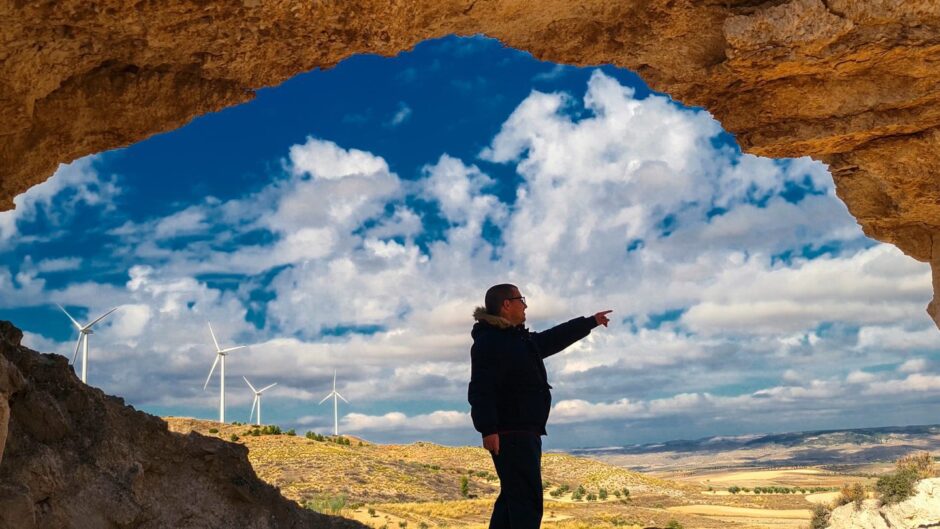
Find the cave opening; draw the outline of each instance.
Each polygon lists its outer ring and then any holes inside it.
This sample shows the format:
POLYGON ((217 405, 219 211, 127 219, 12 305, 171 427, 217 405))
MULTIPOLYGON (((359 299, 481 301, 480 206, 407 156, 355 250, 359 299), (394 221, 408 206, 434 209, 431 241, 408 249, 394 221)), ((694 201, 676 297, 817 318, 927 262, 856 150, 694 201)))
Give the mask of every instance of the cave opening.
MULTIPOLYGON (((212 360, 207 321, 231 342, 254 344, 241 358, 230 357, 230 375, 280 383, 265 400, 267 420, 300 430, 328 431, 333 420, 327 409, 315 406, 338 368, 343 394, 350 398, 342 429, 380 441, 475 442, 465 403, 470 312, 488 285, 508 279, 520 285, 529 299, 533 326, 613 307, 615 330, 553 360, 549 373, 557 388, 550 446, 566 448, 745 433, 930 421, 930 392, 940 379, 933 324, 921 315, 930 291, 930 268, 864 235, 837 196, 826 166, 805 158, 773 160, 745 154, 710 115, 650 90, 636 74, 620 68, 548 64, 483 36, 429 40, 396 57, 358 56, 260 91, 254 101, 197 118, 185 127, 62 166, 54 178, 19 197, 17 210, 0 213, 4 295, 0 315, 24 328, 26 346, 70 356, 73 329, 53 303, 61 303, 84 319, 118 304, 122 307, 95 336, 89 382, 153 414, 214 417, 215 400, 200 387, 212 360)), ((251 395, 241 387, 229 396, 229 417, 247 416, 251 395)))

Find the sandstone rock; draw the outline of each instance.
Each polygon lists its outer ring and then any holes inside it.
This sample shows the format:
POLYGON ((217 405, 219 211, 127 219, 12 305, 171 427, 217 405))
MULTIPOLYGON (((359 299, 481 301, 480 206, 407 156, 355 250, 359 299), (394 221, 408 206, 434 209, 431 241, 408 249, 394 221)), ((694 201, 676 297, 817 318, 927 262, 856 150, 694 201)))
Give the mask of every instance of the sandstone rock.
MULTIPOLYGON (((808 155, 829 163, 840 196, 869 236, 894 244, 914 258, 940 267, 933 242, 940 236, 940 178, 940 68, 940 5, 934 0, 718 0, 705 2, 690 0, 546 0, 538 2, 455 0, 300 2, 290 0, 211 2, 111 0, 105 3, 63 0, 56 2, 1 2, 0 12, 0 209, 12 208, 12 197, 47 178, 61 162, 128 144, 182 125, 196 116, 249 100, 257 88, 275 85, 300 72, 329 67, 356 53, 393 55, 421 41, 450 34, 486 34, 544 60, 577 65, 612 64, 634 70, 654 88, 688 104, 706 107, 736 136, 744 151, 775 157, 808 155)), ((930 312, 940 326, 936 300, 930 312)))
POLYGON ((861 508, 857 509, 853 504, 844 505, 833 510, 830 517, 829 529, 918 529, 930 527, 940 527, 940 477, 920 481, 916 487, 914 496, 898 504, 881 506, 877 500, 866 500, 861 508))
POLYGON ((185 435, 169 432, 164 421, 124 405, 122 401, 81 383, 62 356, 40 354, 20 346, 21 333, 8 322, 0 321, 0 399, 10 413, 0 415, 8 429, 5 446, 0 444, 0 529, 55 528, 112 528, 116 527, 153 528, 296 528, 365 527, 355 522, 311 512, 282 497, 276 488, 258 479, 248 461, 246 447, 197 434, 185 435))

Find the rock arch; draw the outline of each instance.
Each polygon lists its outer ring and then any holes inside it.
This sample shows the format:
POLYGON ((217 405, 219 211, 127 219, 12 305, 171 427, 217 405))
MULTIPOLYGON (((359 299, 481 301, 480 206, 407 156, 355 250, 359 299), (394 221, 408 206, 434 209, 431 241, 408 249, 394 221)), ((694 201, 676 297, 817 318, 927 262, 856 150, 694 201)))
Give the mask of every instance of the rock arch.
POLYGON ((840 196, 869 236, 895 245, 913 258, 932 264, 935 296, 927 309, 940 327, 940 46, 940 4, 930 0, 621 0, 539 0, 244 0, 204 1, 112 0, 108 2, 4 0, 0 10, 0 211, 12 208, 12 197, 51 176, 59 163, 120 146, 181 126, 196 116, 250 100, 255 89, 275 85, 300 72, 329 67, 356 53, 393 55, 427 39, 453 34, 485 34, 546 61, 582 65, 609 63, 636 71, 653 89, 668 93, 683 103, 708 108, 737 139, 745 151, 769 157, 811 156, 829 164, 840 196))

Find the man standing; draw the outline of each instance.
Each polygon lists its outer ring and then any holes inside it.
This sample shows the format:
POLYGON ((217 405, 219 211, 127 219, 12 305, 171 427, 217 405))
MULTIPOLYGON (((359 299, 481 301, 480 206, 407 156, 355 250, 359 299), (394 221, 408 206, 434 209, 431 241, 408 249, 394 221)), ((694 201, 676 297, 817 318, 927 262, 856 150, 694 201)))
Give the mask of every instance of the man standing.
POLYGON ((589 334, 594 327, 608 324, 610 310, 597 313, 593 316, 577 318, 542 332, 531 332, 524 327, 526 303, 516 285, 503 284, 490 287, 485 296, 485 307, 478 307, 473 314, 476 322, 471 332, 474 342, 471 349, 472 370, 468 394, 474 428, 483 435, 483 445, 491 454, 502 486, 490 520, 489 529, 539 529, 543 511, 543 496, 540 466, 541 458, 541 436, 547 434, 545 429, 551 404, 551 395, 543 359, 560 351, 589 334))

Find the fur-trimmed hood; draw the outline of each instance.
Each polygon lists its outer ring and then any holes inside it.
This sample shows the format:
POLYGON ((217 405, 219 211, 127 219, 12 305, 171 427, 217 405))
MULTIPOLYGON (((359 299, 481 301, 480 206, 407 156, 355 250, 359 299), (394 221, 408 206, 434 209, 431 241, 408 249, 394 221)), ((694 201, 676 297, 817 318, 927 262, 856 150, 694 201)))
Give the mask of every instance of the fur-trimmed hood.
POLYGON ((481 306, 476 308, 473 313, 473 317, 476 321, 488 324, 499 329, 507 329, 513 327, 510 321, 500 316, 495 316, 488 313, 485 308, 481 306))

